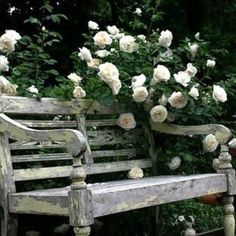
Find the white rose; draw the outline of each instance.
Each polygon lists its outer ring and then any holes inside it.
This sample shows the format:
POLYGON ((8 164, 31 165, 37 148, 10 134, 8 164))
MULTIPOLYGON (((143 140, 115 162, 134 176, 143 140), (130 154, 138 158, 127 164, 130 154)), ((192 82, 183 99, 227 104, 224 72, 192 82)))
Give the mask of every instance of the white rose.
POLYGON ((185 221, 185 217, 183 215, 179 215, 178 218, 177 218, 179 222, 184 222, 185 221))
POLYGON ((138 103, 143 102, 145 101, 148 96, 148 92, 146 88, 147 87, 142 86, 141 87, 137 87, 133 89, 133 93, 132 96, 134 101, 138 103))
POLYGON ((162 97, 158 99, 158 103, 163 106, 166 106, 168 101, 168 99, 164 94, 161 96, 162 97))
POLYGON ((85 47, 83 47, 79 49, 81 51, 78 53, 78 57, 79 56, 81 60, 86 60, 84 61, 88 62, 92 60, 92 56, 90 50, 85 47))
POLYGON ((188 101, 186 97, 180 92, 173 92, 171 96, 168 99, 168 101, 172 107, 179 109, 183 108, 187 105, 188 101))
POLYGON ((233 138, 228 144, 230 148, 235 149, 236 149, 236 138, 233 138))
POLYGON ((199 46, 197 43, 192 43, 194 44, 188 43, 189 48, 191 56, 194 58, 196 56, 199 46))
POLYGON ((86 92, 83 90, 84 89, 79 86, 76 86, 73 91, 73 94, 74 98, 82 98, 86 96, 86 92))
POLYGON ((101 63, 101 61, 99 59, 93 58, 91 61, 87 62, 87 65, 88 67, 98 69, 98 68, 101 63))
POLYGON ((138 37, 138 38, 144 42, 146 42, 146 36, 142 34, 136 36, 138 37))
POLYGON ((132 86, 131 84, 132 89, 136 89, 135 88, 143 86, 146 80, 146 76, 143 74, 139 74, 141 75, 135 76, 132 78, 132 86))
POLYGON ((107 26, 107 29, 110 34, 114 36, 119 34, 120 31, 119 30, 115 25, 111 26, 107 26))
POLYGON ((221 86, 217 85, 213 85, 213 99, 216 101, 223 102, 227 101, 227 94, 225 90, 221 86))
POLYGON ((137 50, 137 44, 135 42, 135 38, 131 36, 127 35, 129 36, 124 36, 121 38, 120 38, 119 42, 120 50, 124 52, 131 53, 132 53, 137 50))
POLYGON ((98 57, 103 58, 111 54, 110 53, 110 52, 106 50, 99 50, 94 53, 98 56, 98 57))
POLYGON ((112 43, 112 39, 109 34, 105 31, 101 31, 97 33, 95 33, 97 34, 93 37, 95 45, 97 45, 101 48, 105 48, 106 46, 111 44, 112 43))
POLYGON ((8 53, 6 54, 13 52, 15 49, 16 40, 13 38, 9 36, 11 35, 3 34, 0 38, 0 51, 3 53, 8 53))
POLYGON ((117 125, 126 130, 126 131, 132 129, 136 127, 136 122, 134 118, 134 115, 131 113, 122 113, 117 120, 117 125))
POLYGON ((191 81, 191 77, 190 76, 187 72, 183 71, 180 71, 176 74, 174 74, 175 81, 178 83, 179 83, 185 87, 187 87, 189 82, 191 81))
POLYGON ((0 71, 9 71, 9 65, 8 67, 9 62, 7 58, 8 57, 6 57, 2 55, 0 55, 0 71))
POLYGON ((201 33, 197 32, 194 37, 198 40, 200 40, 200 34, 201 33))
POLYGON ((71 73, 67 76, 75 85, 79 85, 80 81, 81 83, 82 78, 75 73, 71 73))
POLYGON ((194 86, 193 86, 189 92, 188 94, 196 100, 197 100, 199 96, 199 92, 197 88, 194 86))
POLYGON ((179 168, 181 164, 181 158, 177 156, 176 156, 172 158, 168 164, 168 166, 170 170, 175 170, 179 168))
POLYGON ((215 67, 216 64, 215 60, 212 60, 208 59, 206 65, 207 67, 211 68, 215 67))
POLYGON ((92 30, 98 30, 99 29, 99 25, 95 22, 93 21, 89 21, 88 24, 88 28, 92 30))
POLYGON ((154 69, 152 84, 153 82, 154 84, 158 82, 164 81, 168 81, 170 78, 170 73, 167 67, 166 67, 162 65, 158 65, 157 68, 154 69))
POLYGON ((208 134, 203 140, 203 147, 204 151, 208 152, 212 152, 216 150, 219 144, 215 136, 216 135, 210 134, 208 134))
POLYGON ((166 31, 161 31, 161 32, 160 36, 158 40, 159 44, 160 45, 166 48, 170 47, 171 43, 172 43, 173 37, 172 32, 168 30, 164 30, 166 31))
POLYGON ((185 72, 189 74, 190 77, 194 77, 195 76, 197 72, 197 68, 192 65, 192 63, 188 63, 187 66, 187 68, 185 72))
POLYGON ((142 10, 140 8, 136 8, 134 12, 134 14, 138 14, 136 15, 140 16, 142 15, 142 10))
POLYGON ((38 90, 35 86, 36 85, 33 85, 29 87, 28 86, 27 91, 29 91, 30 93, 37 94, 38 94, 39 91, 38 90))
POLYGON ((138 179, 143 178, 144 174, 142 169, 138 167, 132 167, 130 171, 128 173, 127 177, 130 179, 138 179))
POLYGON ((20 40, 21 39, 21 35, 17 32, 14 30, 7 30, 6 29, 5 34, 12 38, 16 41, 20 40))
POLYGON ((98 75, 100 78, 102 80, 107 83, 112 90, 114 95, 116 95, 119 93, 121 86, 121 82, 119 79, 119 72, 117 68, 114 64, 106 62, 106 63, 99 65, 99 71, 98 75))
POLYGON ((150 112, 151 119, 155 122, 161 123, 162 122, 166 120, 168 113, 167 109, 163 106, 162 105, 158 105, 154 107, 153 107, 150 112))

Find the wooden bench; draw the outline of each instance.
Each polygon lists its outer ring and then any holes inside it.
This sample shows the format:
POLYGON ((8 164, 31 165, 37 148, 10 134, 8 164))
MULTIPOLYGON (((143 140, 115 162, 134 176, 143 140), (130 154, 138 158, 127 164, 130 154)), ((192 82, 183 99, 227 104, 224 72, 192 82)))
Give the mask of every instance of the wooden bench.
POLYGON ((11 97, 1 96, 0 101, 1 112, 0 117, 0 192, 1 220, 1 236, 17 236, 17 214, 36 214, 45 215, 68 216, 76 236, 88 236, 90 232, 90 226, 94 223, 94 218, 111 214, 198 197, 212 193, 224 193, 224 228, 226 236, 233 236, 235 229, 233 199, 235 192, 235 173, 230 163, 231 160, 225 145, 231 135, 230 131, 225 127, 220 125, 212 125, 184 127, 172 125, 151 123, 153 130, 169 134, 180 135, 195 135, 213 133, 221 140, 221 153, 219 157, 220 164, 218 173, 201 174, 188 176, 157 176, 140 179, 126 179, 101 183, 85 184, 86 176, 120 172, 127 172, 133 167, 139 167, 145 169, 155 168, 158 157, 156 157, 154 140, 151 131, 141 125, 131 131, 125 131, 116 125, 116 117, 123 111, 115 106, 109 107, 103 106, 95 102, 87 100, 75 101, 66 101, 48 98, 44 98, 39 101, 33 98, 11 97), (42 181, 32 186, 34 190, 17 192, 19 183, 22 190, 28 186, 31 181, 42 181), (59 177, 59 183, 65 183, 63 187, 51 188, 59 177), (148 153, 142 148, 148 144, 148 153), (63 115, 59 118, 53 118, 57 115, 63 115), (69 186, 68 176, 72 180, 69 186))

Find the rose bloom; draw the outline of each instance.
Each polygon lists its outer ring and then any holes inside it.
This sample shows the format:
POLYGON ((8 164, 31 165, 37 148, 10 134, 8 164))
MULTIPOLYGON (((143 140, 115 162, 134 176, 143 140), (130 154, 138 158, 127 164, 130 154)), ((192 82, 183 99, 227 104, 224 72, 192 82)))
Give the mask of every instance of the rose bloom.
POLYGON ((158 65, 157 68, 154 69, 152 84, 153 83, 155 84, 156 82, 167 81, 170 79, 170 73, 167 67, 166 67, 162 65, 158 65))
POLYGON ((6 30, 5 33, 7 35, 16 41, 20 40, 21 39, 21 35, 17 32, 14 30, 6 30))
POLYGON ((212 60, 208 59, 206 65, 207 67, 211 68, 215 67, 216 64, 215 60, 212 60))
POLYGON ((147 87, 142 86, 141 87, 137 87, 133 89, 133 93, 132 96, 134 101, 138 103, 143 102, 145 101, 148 96, 148 92, 146 88, 147 87))
POLYGON ((215 136, 216 135, 210 134, 208 134, 203 140, 203 147, 204 151, 208 152, 212 152, 216 150, 219 144, 215 136))
POLYGON ((82 98, 86 96, 86 92, 83 90, 84 89, 79 86, 76 86, 73 91, 73 94, 74 98, 82 98))
POLYGON ((172 43, 173 37, 172 32, 168 30, 164 30, 166 31, 161 31, 161 32, 160 36, 158 40, 159 44, 160 45, 166 48, 170 47, 171 43, 172 43))
POLYGON ((176 156, 172 158, 168 164, 168 166, 170 170, 175 170, 179 168, 181 164, 181 158, 177 156, 176 156))
POLYGON ((99 25, 95 22, 93 21, 89 21, 88 24, 88 28, 92 30, 98 30, 99 29, 99 25))
POLYGON ((7 58, 8 57, 6 57, 2 55, 0 55, 0 71, 9 71, 9 65, 8 67, 9 62, 7 58))
POLYGON ((34 86, 36 85, 33 85, 29 87, 28 86, 27 91, 29 91, 30 93, 37 94, 38 94, 38 89, 34 86))
POLYGON ((138 14, 136 15, 140 16, 142 15, 142 10, 140 8, 136 8, 134 12, 134 14, 138 14))
POLYGON ((13 38, 9 36, 11 35, 3 34, 0 38, 0 50, 2 53, 6 53, 7 54, 13 52, 15 49, 16 40, 13 38))
POLYGON ((98 75, 103 81, 108 82, 114 80, 119 79, 119 72, 117 68, 114 64, 106 62, 107 63, 104 63, 100 65, 99 66, 99 71, 98 75))
POLYGON ((185 72, 189 74, 190 77, 194 77, 195 76, 197 72, 197 68, 192 65, 192 63, 188 63, 187 66, 187 68, 185 72))
POLYGON ((196 100, 197 100, 199 96, 199 92, 197 88, 194 86, 193 86, 189 92, 188 94, 196 100))
POLYGON ((143 86, 146 80, 146 76, 143 74, 139 74, 141 75, 135 76, 132 78, 132 86, 131 84, 132 89, 136 89, 134 88, 143 86))
POLYGON ((171 96, 168 99, 168 101, 172 107, 179 109, 183 108, 187 105, 188 101, 186 97, 180 92, 173 92, 171 96))
POLYGON ((106 50, 99 50, 94 53, 98 56, 98 57, 103 58, 111 54, 110 53, 110 52, 106 50))
POLYGON ((179 83, 185 87, 187 87, 189 82, 191 81, 191 77, 190 76, 187 72, 183 71, 180 71, 176 74, 174 74, 175 81, 178 83, 179 83))
POLYGON ((112 40, 109 34, 105 31, 101 31, 97 33, 95 33, 97 34, 93 37, 95 45, 97 45, 101 48, 103 49, 104 48, 108 45, 110 45, 112 42, 112 40))
POLYGON ((88 62, 92 60, 92 56, 90 50, 85 47, 81 47, 83 48, 80 48, 80 53, 79 51, 78 55, 81 59, 82 60, 86 60, 84 61, 88 62))
POLYGON ((107 28, 108 32, 112 35, 118 35, 120 31, 119 30, 115 25, 111 26, 107 26, 107 28))
POLYGON ((81 83, 82 78, 75 73, 71 73, 67 76, 75 85, 79 85, 80 81, 81 83))
POLYGON ((163 106, 162 105, 158 105, 154 107, 153 107, 150 112, 151 119, 155 122, 161 123, 162 122, 166 120, 168 113, 167 109, 163 106))
POLYGON ((146 42, 146 36, 142 34, 138 35, 137 34, 137 38, 138 38, 144 42, 146 42))
POLYGON ((131 113, 121 113, 117 121, 117 125, 126 130, 127 131, 135 128, 136 126, 136 122, 134 118, 134 115, 131 113))
POLYGON ((194 44, 188 43, 189 48, 190 52, 190 53, 194 59, 195 55, 196 56, 199 46, 197 43, 192 43, 194 44))
POLYGON ((138 179, 143 178, 144 174, 142 169, 138 167, 132 167, 130 171, 128 173, 127 177, 130 179, 138 179))
POLYGON ((113 94, 113 95, 117 95, 119 92, 122 86, 121 81, 119 79, 115 79, 107 83, 111 89, 113 94))
POLYGON ((217 85, 213 85, 213 95, 212 95, 214 100, 216 101, 223 102, 227 101, 227 94, 225 90, 221 86, 217 85))
POLYGON ((99 59, 93 58, 91 61, 87 62, 87 65, 88 67, 98 69, 98 68, 101 63, 101 61, 99 59))
POLYGON ((164 94, 161 96, 162 97, 158 99, 158 103, 163 106, 166 106, 168 101, 168 99, 164 94))
POLYGON ((137 50, 137 44, 135 43, 135 39, 134 37, 127 35, 129 36, 123 36, 119 41, 120 50, 124 52, 131 53, 132 53, 137 50))

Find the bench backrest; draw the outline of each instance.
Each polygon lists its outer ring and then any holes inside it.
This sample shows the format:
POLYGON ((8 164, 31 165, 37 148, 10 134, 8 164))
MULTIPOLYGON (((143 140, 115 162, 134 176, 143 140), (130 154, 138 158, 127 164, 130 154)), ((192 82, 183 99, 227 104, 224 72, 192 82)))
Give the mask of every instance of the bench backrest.
MULTIPOLYGON (((67 101, 49 98, 44 98, 39 101, 33 98, 13 97, 2 97, 0 99, 0 111, 17 121, 29 127, 39 129, 71 128, 80 130, 87 136, 89 144, 88 149, 85 154, 84 162, 87 175, 110 173, 123 171, 128 172, 132 167, 137 166, 143 169, 152 167, 152 163, 151 159, 147 157, 143 148, 147 143, 147 138, 145 138, 145 132, 143 128, 139 126, 133 130, 125 131, 116 125, 116 120, 119 114, 124 112, 115 106, 109 107, 100 105, 96 102, 89 100, 73 101, 67 101)), ((24 140, 16 141, 10 140, 10 146, 11 158, 13 169, 13 178, 15 182, 20 181, 37 180, 58 178, 70 176, 72 160, 72 157, 65 148, 65 144, 48 142, 39 143, 35 142, 25 142, 24 140)))

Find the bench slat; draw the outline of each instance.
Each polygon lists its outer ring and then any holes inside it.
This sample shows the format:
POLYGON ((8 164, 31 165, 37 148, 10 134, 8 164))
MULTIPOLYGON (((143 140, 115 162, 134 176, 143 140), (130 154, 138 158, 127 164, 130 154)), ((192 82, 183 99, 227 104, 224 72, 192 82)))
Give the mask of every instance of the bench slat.
MULTIPOLYGON (((54 178, 67 177, 70 175, 72 168, 71 166, 59 166, 57 167, 33 168, 29 169, 15 169, 14 172, 14 180, 17 181, 24 181, 28 180, 45 179, 54 178)), ((132 167, 137 166, 141 168, 148 168, 152 167, 152 163, 150 159, 141 159, 139 160, 134 160, 118 162, 101 163, 91 164, 84 165, 85 170, 88 175, 98 174, 105 173, 117 172, 130 170, 132 167)))
MULTIPOLYGON (((42 154, 22 155, 16 155, 12 156, 12 162, 15 163, 30 162, 53 161, 68 160, 72 160, 72 155, 71 155, 67 153, 53 153, 49 154, 42 154)), ((92 158, 112 157, 120 156, 118 157, 125 156, 132 157, 140 154, 144 154, 144 151, 141 149, 131 148, 133 149, 108 150, 96 151, 92 151, 92 153, 90 154, 92 158)))
POLYGON ((42 98, 39 100, 32 98, 21 97, 1 96, 0 112, 8 114, 79 114, 83 113, 92 114, 96 113, 97 114, 118 114, 124 111, 116 105, 110 106, 106 106, 102 105, 97 102, 90 100, 86 99, 67 101, 69 100, 63 100, 51 98, 42 98))

